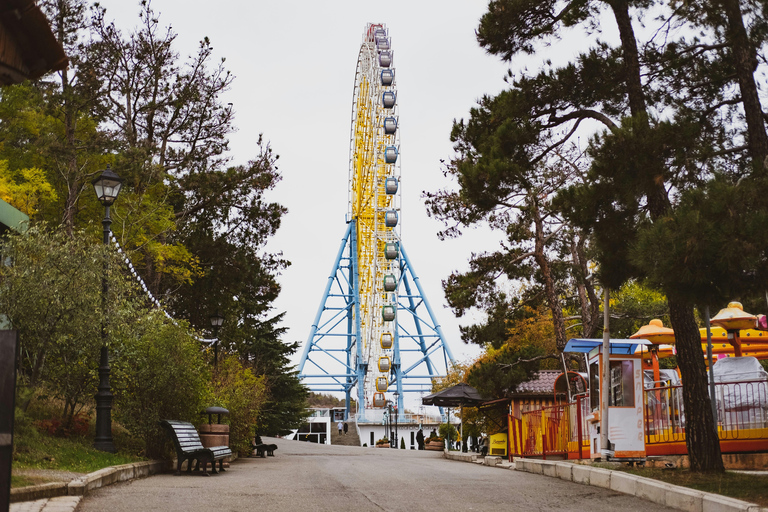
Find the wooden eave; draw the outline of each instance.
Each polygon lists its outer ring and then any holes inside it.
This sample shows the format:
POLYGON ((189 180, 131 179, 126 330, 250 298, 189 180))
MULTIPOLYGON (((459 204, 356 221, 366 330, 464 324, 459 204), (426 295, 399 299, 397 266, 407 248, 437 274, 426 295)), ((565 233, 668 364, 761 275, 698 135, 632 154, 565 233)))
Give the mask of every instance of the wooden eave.
POLYGON ((33 0, 0 0, 0 85, 9 85, 19 83, 29 79, 36 79, 49 72, 66 69, 68 63, 68 59, 63 49, 56 39, 43 13, 33 0))

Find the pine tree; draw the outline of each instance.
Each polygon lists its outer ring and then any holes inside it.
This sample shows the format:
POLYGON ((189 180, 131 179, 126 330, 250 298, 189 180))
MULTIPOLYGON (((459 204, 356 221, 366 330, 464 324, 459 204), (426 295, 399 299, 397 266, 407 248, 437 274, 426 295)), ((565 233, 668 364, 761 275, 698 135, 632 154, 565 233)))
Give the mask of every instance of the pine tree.
MULTIPOLYGON (((591 237, 593 256, 599 263, 600 284, 614 290, 630 279, 646 278, 667 297, 671 322, 676 333, 689 434, 686 440, 693 470, 722 471, 719 444, 711 415, 694 306, 703 302, 694 294, 704 287, 691 276, 710 274, 708 301, 746 282, 739 275, 764 275, 760 257, 767 249, 749 214, 762 219, 759 198, 765 187, 760 181, 764 120, 751 91, 755 59, 748 60, 763 43, 765 31, 757 8, 733 2, 679 2, 677 10, 655 10, 662 28, 643 41, 638 41, 634 19, 648 15, 657 5, 652 1, 558 1, 494 0, 480 22, 477 41, 490 52, 509 62, 520 54, 533 54, 568 31, 585 30, 591 47, 559 68, 546 61, 538 74, 509 73, 510 88, 494 98, 483 98, 467 124, 457 123, 453 131, 458 158, 448 166, 458 178, 460 190, 441 206, 460 224, 469 225, 484 219, 517 233, 535 224, 536 201, 518 202, 530 217, 520 226, 498 211, 513 205, 505 201, 514 191, 546 183, 547 172, 564 177, 557 165, 573 167, 572 177, 563 182, 550 208, 561 213, 566 226, 578 227, 591 237), (747 249, 744 256, 725 263, 713 257, 729 227, 733 238, 747 249), (743 202, 728 207, 738 216, 722 230, 716 229, 714 216, 725 209, 726 199, 712 201, 718 193, 743 202), (574 137, 597 125, 602 127, 592 139, 586 156, 577 152, 574 137), (617 46, 594 37, 603 22, 611 22, 619 34, 617 46), (688 246, 715 245, 694 259, 688 246), (690 243, 703 230, 721 236, 690 243), (696 16, 700 35, 692 38, 690 28, 696 16), (752 165, 744 165, 739 158, 747 150, 752 165), (727 273, 736 276, 735 285, 724 284, 727 273), (751 181, 738 191, 739 177, 751 181), (705 219, 698 231, 694 218, 705 219), (700 207, 703 199, 711 204, 708 210, 700 207), (742 96, 731 94, 737 84, 742 96), (744 111, 745 129, 738 123, 744 111), (746 28, 739 24, 742 19, 750 20, 746 28), (687 228, 676 235, 674 226, 687 228), (755 246, 746 244, 751 235, 755 246)), ((506 269, 521 252, 511 244, 506 269)), ((489 280, 476 279, 482 294, 489 280)), ((472 281, 465 278, 455 289, 472 281)))

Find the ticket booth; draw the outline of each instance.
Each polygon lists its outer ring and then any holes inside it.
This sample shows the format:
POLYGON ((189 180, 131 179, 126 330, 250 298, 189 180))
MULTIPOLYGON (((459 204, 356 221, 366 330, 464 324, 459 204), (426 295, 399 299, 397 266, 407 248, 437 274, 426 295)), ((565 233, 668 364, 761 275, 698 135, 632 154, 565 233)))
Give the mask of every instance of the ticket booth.
MULTIPOLYGON (((642 352, 636 353, 637 347, 651 345, 650 341, 639 339, 610 340, 610 355, 608 359, 610 367, 610 380, 607 391, 609 404, 608 423, 608 431, 609 450, 607 454, 608 460, 631 461, 642 461, 646 458, 644 432, 642 352)), ((590 459, 603 458, 600 442, 601 412, 601 393, 605 392, 601 378, 604 359, 602 339, 570 339, 565 348, 564 352, 581 352, 587 354, 589 382, 589 409, 586 419, 590 443, 590 459)))

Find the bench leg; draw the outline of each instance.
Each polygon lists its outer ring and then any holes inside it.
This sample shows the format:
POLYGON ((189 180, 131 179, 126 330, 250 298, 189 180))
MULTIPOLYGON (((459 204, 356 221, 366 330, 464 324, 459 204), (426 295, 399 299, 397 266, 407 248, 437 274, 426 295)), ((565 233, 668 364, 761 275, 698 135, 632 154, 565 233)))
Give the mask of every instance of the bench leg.
POLYGON ((177 468, 175 474, 177 476, 181 475, 181 469, 183 461, 183 459, 179 458, 177 462, 177 468))
MULTIPOLYGON (((224 460, 224 458, 223 458, 219 460, 219 470, 220 472, 224 472, 225 470, 223 466, 224 460)), ((215 466, 215 461, 214 464, 215 466)))

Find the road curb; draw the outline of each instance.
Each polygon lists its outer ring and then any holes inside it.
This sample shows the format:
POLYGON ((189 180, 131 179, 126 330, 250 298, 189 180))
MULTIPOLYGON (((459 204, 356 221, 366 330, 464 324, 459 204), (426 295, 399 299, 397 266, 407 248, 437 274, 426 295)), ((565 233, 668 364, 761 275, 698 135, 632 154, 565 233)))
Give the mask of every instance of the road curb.
POLYGON ((755 504, 715 494, 698 491, 623 472, 560 461, 548 461, 533 459, 515 459, 515 470, 555 477, 577 483, 600 487, 635 496, 662 505, 688 512, 768 512, 768 509, 755 504))
POLYGON ((476 454, 457 452, 447 451, 447 449, 444 453, 444 457, 448 459, 466 462, 477 462, 480 456, 476 454))
POLYGON ((64 496, 84 496, 94 489, 115 483, 148 476, 172 468, 172 461, 159 461, 155 460, 127 464, 105 468, 76 479, 68 483, 58 482, 44 484, 11 489, 11 502, 15 503, 64 496))
POLYGON ((444 450, 444 458, 464 462, 470 462, 492 467, 496 467, 504 469, 512 469, 514 466, 501 457, 497 456, 483 456, 478 454, 466 453, 444 450))
POLYGON ((63 482, 54 482, 49 483, 11 489, 10 498, 11 503, 30 501, 67 495, 67 483, 63 482))

